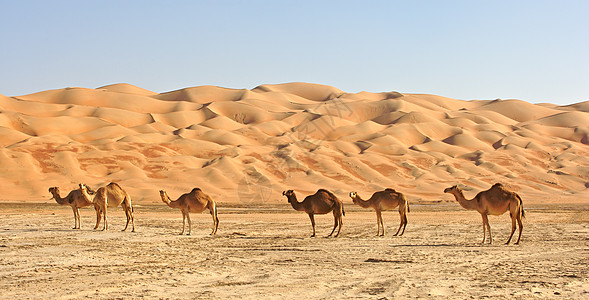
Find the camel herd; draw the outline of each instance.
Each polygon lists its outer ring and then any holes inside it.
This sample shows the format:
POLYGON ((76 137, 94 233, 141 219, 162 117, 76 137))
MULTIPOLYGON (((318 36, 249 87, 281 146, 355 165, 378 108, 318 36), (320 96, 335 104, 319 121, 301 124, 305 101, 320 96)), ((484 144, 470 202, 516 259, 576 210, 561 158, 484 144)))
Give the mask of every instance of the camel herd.
MULTIPOLYGON (((103 230, 108 230, 107 209, 121 205, 127 217, 127 221, 124 232, 128 227, 130 221, 132 225, 132 231, 135 232, 133 208, 130 195, 115 182, 94 191, 84 184, 80 184, 78 189, 72 190, 67 196, 62 198, 58 187, 50 187, 49 191, 58 204, 72 206, 75 222, 74 229, 80 229, 80 220, 79 207, 94 206, 97 218, 94 229, 98 228, 103 219, 103 230)), ((519 235, 515 244, 519 244, 523 228, 522 219, 525 215, 522 199, 517 193, 509 191, 501 183, 496 183, 488 190, 480 192, 472 200, 467 200, 458 186, 453 186, 445 189, 444 193, 452 194, 460 205, 467 210, 476 210, 481 214, 483 221, 483 244, 487 241, 486 236, 487 230, 489 234, 488 244, 492 243, 491 229, 488 220, 488 215, 501 215, 509 211, 512 222, 512 228, 510 236, 505 244, 509 244, 516 229, 516 221, 519 227, 519 235)), ((282 195, 287 197, 288 201, 296 211, 303 211, 309 215, 313 231, 311 237, 316 236, 314 215, 333 212, 334 218, 334 227, 329 236, 339 237, 345 213, 342 201, 326 189, 319 189, 315 194, 307 196, 302 202, 298 201, 295 192, 291 190, 284 191, 282 195)), ((400 225, 394 236, 403 236, 407 222, 407 215, 410 211, 408 201, 403 194, 392 189, 388 188, 382 191, 375 192, 368 200, 363 200, 356 191, 348 194, 354 203, 364 208, 374 208, 377 218, 377 236, 384 236, 384 225, 382 217, 382 211, 398 209, 400 217, 400 225)), ((217 215, 216 202, 199 188, 195 188, 188 193, 182 195, 176 200, 171 200, 164 189, 159 191, 162 201, 171 208, 177 208, 181 210, 183 217, 183 227, 181 235, 185 234, 186 218, 189 226, 187 235, 191 234, 191 225, 190 212, 199 213, 208 209, 213 219, 213 230, 210 235, 215 235, 217 231, 219 222, 217 215)))

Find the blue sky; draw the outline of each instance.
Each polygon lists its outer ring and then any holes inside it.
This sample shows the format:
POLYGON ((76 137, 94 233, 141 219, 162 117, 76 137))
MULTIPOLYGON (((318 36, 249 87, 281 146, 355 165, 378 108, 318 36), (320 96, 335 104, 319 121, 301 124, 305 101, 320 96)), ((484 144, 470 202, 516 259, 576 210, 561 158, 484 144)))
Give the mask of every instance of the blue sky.
POLYGON ((338 1, 58 1, 0 0, 0 95, 13 96, 72 86, 93 88, 114 83, 128 83, 157 92, 164 92, 191 86, 214 85, 232 88, 252 88, 261 84, 301 81, 331 85, 347 92, 369 91, 373 92, 392 91, 435 94, 458 99, 520 99, 532 102, 567 104, 589 100, 589 1, 338 1))

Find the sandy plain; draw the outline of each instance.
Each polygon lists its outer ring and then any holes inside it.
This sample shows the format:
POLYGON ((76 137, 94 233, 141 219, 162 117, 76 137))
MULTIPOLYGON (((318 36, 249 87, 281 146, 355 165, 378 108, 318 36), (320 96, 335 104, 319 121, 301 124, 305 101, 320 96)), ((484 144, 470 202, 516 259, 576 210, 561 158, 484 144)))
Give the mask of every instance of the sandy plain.
POLYGON ((49 204, 0 204, 4 216, 0 226, 0 289, 4 299, 32 298, 36 299, 125 298, 191 298, 214 299, 237 298, 304 298, 323 299, 344 298, 367 299, 444 298, 582 299, 589 297, 589 207, 576 204, 558 206, 540 205, 527 208, 522 244, 505 246, 510 224, 507 215, 490 218, 495 240, 493 245, 481 245, 481 221, 479 213, 463 210, 455 203, 413 206, 406 232, 401 238, 392 236, 398 225, 398 212, 384 213, 387 236, 377 238, 374 212, 358 208, 347 202, 341 238, 326 238, 333 223, 332 215, 317 216, 318 237, 310 238, 311 227, 307 215, 291 210, 288 204, 247 206, 227 204, 219 204, 220 227, 216 236, 208 236, 213 222, 208 214, 193 214, 193 232, 191 236, 180 236, 182 214, 165 206, 136 206, 137 232, 121 232, 125 220, 122 210, 111 210, 111 231, 93 231, 94 213, 90 208, 82 210, 82 230, 72 230, 73 220, 70 208, 49 204))

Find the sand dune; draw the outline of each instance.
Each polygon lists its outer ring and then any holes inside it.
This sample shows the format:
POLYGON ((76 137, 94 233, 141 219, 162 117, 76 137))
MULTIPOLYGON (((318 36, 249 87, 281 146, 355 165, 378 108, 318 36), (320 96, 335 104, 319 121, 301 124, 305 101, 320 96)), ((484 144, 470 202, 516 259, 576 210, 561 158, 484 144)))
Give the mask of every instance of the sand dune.
POLYGON ((198 186, 224 202, 283 202, 280 191, 290 187, 301 193, 310 193, 321 187, 330 189, 347 201, 347 194, 351 189, 367 195, 380 188, 391 187, 403 192, 413 201, 453 201, 440 191, 447 185, 461 184, 475 190, 486 189, 495 182, 505 183, 531 201, 581 201, 589 195, 589 103, 585 102, 564 106, 549 104, 533 104, 519 100, 457 100, 434 95, 366 92, 347 93, 334 87, 307 83, 263 84, 251 90, 207 86, 193 87, 159 94, 130 84, 115 84, 96 88, 64 88, 15 97, 0 96, 0 188, 8 189, 0 201, 49 201, 48 186, 55 184, 69 190, 82 181, 95 187, 115 180, 131 192, 136 203, 160 203, 156 191, 161 187, 180 193, 198 186), (256 193, 259 188, 267 189, 269 193, 256 193))

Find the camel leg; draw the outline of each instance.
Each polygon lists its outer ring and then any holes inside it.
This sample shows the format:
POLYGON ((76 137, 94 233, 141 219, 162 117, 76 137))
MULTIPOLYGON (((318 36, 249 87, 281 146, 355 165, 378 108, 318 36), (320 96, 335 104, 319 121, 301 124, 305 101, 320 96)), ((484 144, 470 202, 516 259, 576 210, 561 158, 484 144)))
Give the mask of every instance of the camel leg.
POLYGON ((212 216, 213 220, 213 230, 211 234, 211 235, 215 235, 218 227, 218 219, 217 214, 216 207, 213 206, 211 211, 211 209, 209 209, 209 210, 212 216))
POLYGON ((99 207, 95 207, 96 217, 97 217, 96 222, 94 229, 94 230, 98 229, 99 225, 100 225, 101 217, 101 211, 99 207))
POLYGON ((313 235, 312 233, 311 237, 315 237, 316 234, 315 229, 315 225, 314 214, 310 213, 308 214, 311 221, 312 226, 313 230, 313 235))
POLYGON ((483 223, 483 241, 480 243, 484 244, 486 241, 486 233, 488 220, 487 215, 483 214, 481 214, 483 223))
POLYGON ((183 228, 181 233, 179 234, 182 235, 183 235, 185 231, 186 216, 186 212, 183 210, 181 210, 183 218, 183 228))
POLYGON ((81 217, 80 215, 79 208, 76 208, 77 218, 78 222, 77 229, 81 229, 81 217))
POLYGON ((127 225, 125 227, 124 232, 126 230, 129 223, 129 221, 131 221, 132 227, 132 232, 135 232, 134 221, 134 215, 132 210, 133 209, 129 207, 126 212, 127 218, 127 225))
POLYGON ((522 219, 521 221, 521 217, 520 215, 517 219, 517 220, 519 227, 519 233, 517 242, 514 244, 519 244, 521 237, 523 226, 522 219))
MULTIPOLYGON (((402 212, 400 212, 400 223, 399 227, 397 231, 394 235, 394 236, 398 236, 400 231, 404 224, 404 216, 402 212)), ((404 233, 404 229, 403 227, 403 231, 404 233)), ((401 235, 403 234, 402 232, 401 235)))
POLYGON ((132 232, 135 232, 133 210, 130 204, 125 201, 123 203, 123 208, 125 212, 127 218, 127 222, 125 228, 121 231, 126 231, 126 230, 128 227, 130 220, 132 224, 132 232))
POLYGON ((127 211, 129 212, 129 216, 131 221, 132 227, 132 232, 135 232, 134 219, 134 214, 133 209, 130 203, 130 199, 129 202, 127 206, 127 211))
POLYGON ((401 218, 402 226, 403 227, 401 233, 400 232, 399 236, 402 236, 404 233, 407 223, 407 218, 405 214, 402 214, 401 218))
POLYGON ((188 212, 187 210, 186 215, 188 221, 189 227, 188 234, 186 235, 191 235, 191 221, 189 213, 189 210, 188 212))
POLYGON ((331 233, 327 236, 330 237, 331 237, 335 231, 339 224, 337 215, 336 214, 335 209, 333 214, 334 216, 334 226, 331 233))
POLYGON ((343 225, 343 221, 342 214, 338 214, 337 219, 337 221, 339 225, 338 230, 335 236, 336 237, 338 237, 340 233, 342 225, 343 225))
POLYGON ((73 228, 71 229, 77 229, 77 221, 78 221, 76 212, 76 208, 72 206, 72 209, 73 211, 75 224, 73 228))
POLYGON ((333 237, 338 237, 340 233, 342 224, 342 214, 341 210, 336 209, 335 208, 333 212, 334 218, 334 227, 332 231, 328 236, 330 238, 338 227, 338 230, 335 236, 333 237))
POLYGON ((336 237, 338 237, 341 230, 342 223, 342 210, 340 206, 339 210, 336 206, 333 211, 334 221, 334 226, 332 231, 328 236, 330 238, 338 227, 338 231, 335 236, 336 237))
POLYGON ((76 207, 75 210, 75 229, 80 229, 80 215, 79 208, 76 207))
POLYGON ((489 235, 489 244, 492 244, 493 243, 493 239, 492 238, 490 225, 488 220, 488 216, 486 215, 484 215, 484 220, 486 224, 486 227, 488 231, 489 235))
POLYGON ((128 211, 132 226, 132 232, 135 232, 134 219, 134 215, 133 208, 131 207, 129 207, 128 211))
POLYGON ((126 225, 122 231, 126 231, 128 227, 130 220, 130 218, 129 211, 124 207, 125 214, 127 219, 126 225))
POLYGON ((102 229, 103 231, 108 230, 107 213, 107 206, 106 204, 103 208, 103 212, 104 216, 103 217, 104 221, 103 219, 104 224, 103 225, 103 229, 102 229))
MULTIPOLYGON (((382 217, 381 212, 380 210, 376 210, 377 222, 377 236, 381 236, 380 234, 380 230, 382 222, 382 217)), ((382 236, 384 236, 384 224, 383 227, 383 232, 382 236)))
POLYGON ((510 215, 512 222, 512 226, 511 233, 509 238, 505 244, 508 245, 510 242, 516 229, 516 219, 514 214, 512 213, 510 213, 510 215))
POLYGON ((380 222, 380 226, 382 230, 382 236, 385 236, 385 228, 382 215, 381 216, 381 212, 379 212, 380 222))
POLYGON ((76 208, 77 214, 78 223, 78 227, 76 228, 81 229, 81 217, 80 213, 79 208, 76 208))

